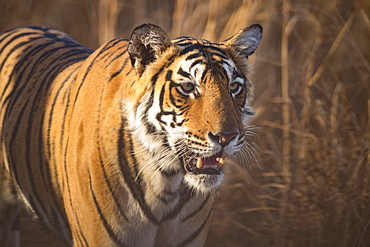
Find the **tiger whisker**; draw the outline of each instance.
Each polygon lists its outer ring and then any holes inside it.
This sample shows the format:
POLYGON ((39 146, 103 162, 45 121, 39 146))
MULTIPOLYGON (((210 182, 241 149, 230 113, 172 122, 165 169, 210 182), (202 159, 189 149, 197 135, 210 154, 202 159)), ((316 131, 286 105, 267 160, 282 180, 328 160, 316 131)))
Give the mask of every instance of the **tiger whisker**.
MULTIPOLYGON (((141 168, 135 178, 135 182, 146 167, 153 165, 157 168, 152 176, 153 177, 160 169, 164 169, 167 167, 165 167, 161 164, 168 163, 166 164, 171 163, 173 162, 180 157, 178 151, 172 150, 166 150, 167 152, 160 154, 162 155, 158 158, 157 159, 156 156, 154 160, 151 160, 143 166, 141 168)), ((183 140, 177 144, 184 145, 183 142, 183 140)), ((147 150, 143 148, 142 152, 147 152, 147 150)), ((169 145, 169 143, 166 144, 169 145)))

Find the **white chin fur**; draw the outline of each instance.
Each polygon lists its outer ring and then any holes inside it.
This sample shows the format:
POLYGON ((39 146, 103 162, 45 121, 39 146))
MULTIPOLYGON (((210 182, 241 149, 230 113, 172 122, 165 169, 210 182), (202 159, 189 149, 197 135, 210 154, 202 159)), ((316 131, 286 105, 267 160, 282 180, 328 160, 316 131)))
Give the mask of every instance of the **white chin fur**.
POLYGON ((221 183, 223 180, 224 174, 222 173, 217 175, 213 174, 212 175, 206 174, 196 174, 186 173, 184 177, 185 182, 188 187, 196 192, 206 194, 217 188, 221 183))

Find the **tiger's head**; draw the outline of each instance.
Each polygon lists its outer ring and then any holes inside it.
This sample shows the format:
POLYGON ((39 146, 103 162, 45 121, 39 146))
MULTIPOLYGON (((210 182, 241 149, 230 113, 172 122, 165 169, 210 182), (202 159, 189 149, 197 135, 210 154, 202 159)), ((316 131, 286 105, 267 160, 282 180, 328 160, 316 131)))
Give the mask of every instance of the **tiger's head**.
POLYGON ((220 43, 214 43, 206 40, 187 37, 181 37, 171 41, 165 32, 160 28, 151 24, 145 24, 136 28, 131 37, 128 50, 132 64, 136 71, 137 79, 132 85, 137 93, 129 103, 130 125, 134 135, 138 138, 143 146, 156 157, 156 169, 167 172, 184 174, 183 181, 191 188, 201 192, 207 192, 219 185, 224 177, 221 168, 225 157, 237 154, 245 144, 245 129, 249 119, 254 113, 250 104, 253 94, 253 86, 249 79, 248 57, 254 53, 262 38, 262 29, 260 25, 256 24, 242 30, 230 38, 220 43))

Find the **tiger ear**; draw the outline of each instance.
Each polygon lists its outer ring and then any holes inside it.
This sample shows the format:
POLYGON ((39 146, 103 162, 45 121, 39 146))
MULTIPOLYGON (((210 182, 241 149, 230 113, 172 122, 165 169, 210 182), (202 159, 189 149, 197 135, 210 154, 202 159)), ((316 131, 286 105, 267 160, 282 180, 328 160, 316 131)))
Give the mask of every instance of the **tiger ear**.
POLYGON ((242 30, 241 30, 236 34, 230 38, 224 41, 223 44, 228 47, 232 50, 237 54, 242 54, 246 57, 252 55, 259 45, 261 41, 262 37, 262 29, 261 25, 257 24, 254 24, 242 30))
POLYGON ((167 34, 166 34, 164 30, 157 26, 152 24, 143 24, 143 25, 136 27, 132 33, 128 47, 128 51, 130 55, 130 59, 133 66, 136 70, 139 75, 140 75, 144 72, 145 66, 157 59, 160 54, 168 47, 172 45, 171 41, 167 34))

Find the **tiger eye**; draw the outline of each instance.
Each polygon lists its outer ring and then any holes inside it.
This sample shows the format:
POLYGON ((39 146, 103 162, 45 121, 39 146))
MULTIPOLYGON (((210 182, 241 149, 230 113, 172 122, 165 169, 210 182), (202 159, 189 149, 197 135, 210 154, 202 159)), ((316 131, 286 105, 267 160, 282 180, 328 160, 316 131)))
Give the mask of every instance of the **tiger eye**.
POLYGON ((184 92, 189 93, 190 93, 195 90, 195 88, 194 84, 190 82, 186 82, 186 83, 181 84, 181 87, 184 92))
POLYGON ((229 86, 230 93, 231 93, 235 94, 240 92, 242 89, 242 85, 239 83, 231 83, 229 86))

